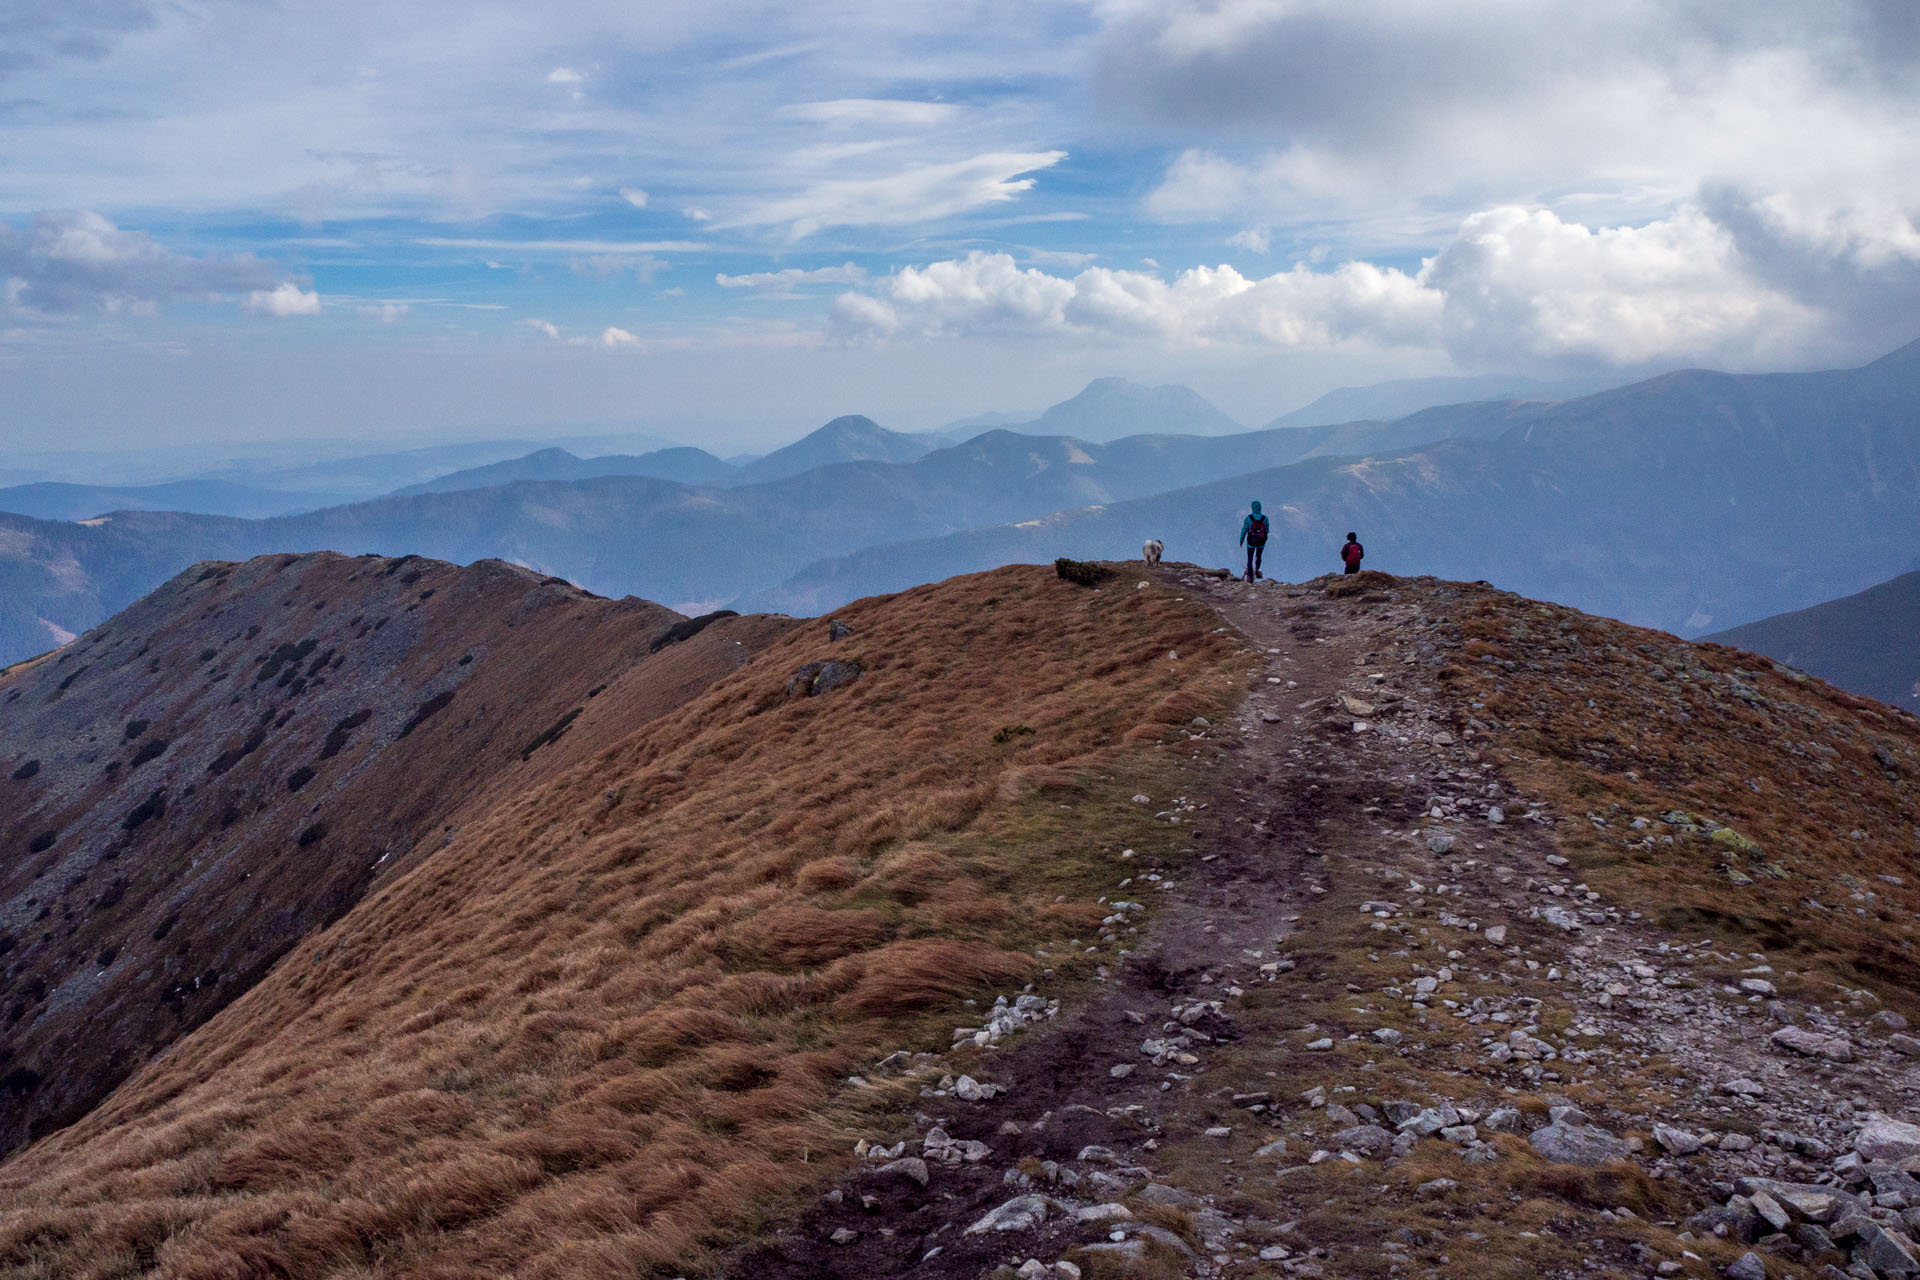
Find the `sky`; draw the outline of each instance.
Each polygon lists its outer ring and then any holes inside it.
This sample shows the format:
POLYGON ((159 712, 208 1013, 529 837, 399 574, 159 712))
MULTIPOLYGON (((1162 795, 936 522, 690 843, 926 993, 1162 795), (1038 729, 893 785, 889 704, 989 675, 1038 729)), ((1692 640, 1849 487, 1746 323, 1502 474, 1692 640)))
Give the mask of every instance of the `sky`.
POLYGON ((1190 385, 1251 426, 1340 385, 1449 373, 1633 376, 1682 365, 1754 370, 1860 364, 1920 334, 1920 7, 1909 0, 1612 0, 940 0, 570 0, 61 0, 0 0, 0 451, 317 435, 390 440, 638 426, 720 451, 765 447, 850 411, 910 430, 985 411, 1034 412, 1101 375, 1190 385))

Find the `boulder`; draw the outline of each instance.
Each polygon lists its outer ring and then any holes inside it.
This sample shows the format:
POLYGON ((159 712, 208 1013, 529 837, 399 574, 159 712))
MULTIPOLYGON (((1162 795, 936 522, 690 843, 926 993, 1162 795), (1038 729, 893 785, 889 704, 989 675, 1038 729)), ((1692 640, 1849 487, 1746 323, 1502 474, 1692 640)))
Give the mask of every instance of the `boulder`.
POLYGON ((1920 1273, 1920 1263, 1901 1238, 1876 1224, 1870 1223, 1859 1231, 1853 1251, 1854 1261, 1865 1263, 1881 1276, 1912 1276, 1920 1273))
POLYGON ((1723 1275, 1730 1280, 1766 1280, 1767 1273, 1764 1263, 1755 1253, 1748 1251, 1725 1269, 1723 1275))
POLYGON ((1042 1194, 1025 1194, 1006 1201, 976 1221, 965 1230, 968 1235, 1034 1229, 1044 1223, 1051 1208, 1058 1204, 1042 1194))
POLYGON ((1549 1160, 1588 1167, 1597 1167, 1626 1157, 1629 1149, 1624 1141, 1597 1127, 1559 1121, 1535 1130, 1529 1137, 1529 1142, 1539 1154, 1549 1160))
POLYGON ((1853 1148, 1864 1160, 1891 1163, 1897 1163, 1920 1155, 1920 1127, 1875 1114, 1854 1138, 1853 1148))
POLYGON ((897 1175, 908 1178, 924 1187, 929 1184, 930 1175, 927 1163, 919 1157, 903 1157, 881 1165, 874 1171, 877 1176, 897 1175))
POLYGON ((1376 1125, 1359 1125, 1333 1133, 1330 1142, 1336 1149, 1352 1151, 1363 1156, 1378 1157, 1387 1153, 1393 1146, 1393 1134, 1383 1127, 1376 1125))
POLYGON ((1661 1123, 1656 1123, 1653 1129, 1653 1135, 1656 1142, 1660 1147, 1672 1154, 1681 1156, 1693 1154, 1701 1150, 1705 1144, 1703 1139, 1689 1132, 1661 1123))
POLYGON ((1796 1026, 1787 1026, 1775 1031, 1771 1037, 1773 1043, 1805 1056, 1825 1058, 1837 1062, 1851 1062, 1854 1058, 1852 1043, 1843 1036, 1824 1035, 1796 1026))

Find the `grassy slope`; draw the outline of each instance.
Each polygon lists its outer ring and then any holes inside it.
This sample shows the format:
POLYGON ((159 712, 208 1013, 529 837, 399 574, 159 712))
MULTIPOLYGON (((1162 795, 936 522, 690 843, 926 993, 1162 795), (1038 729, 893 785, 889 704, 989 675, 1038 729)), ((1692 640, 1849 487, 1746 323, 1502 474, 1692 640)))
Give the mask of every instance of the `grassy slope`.
POLYGON ((1562 826, 1556 838, 1588 880, 1618 900, 1634 902, 1678 931, 1713 926, 1880 993, 1890 1004, 1920 1015, 1911 987, 1920 890, 1920 719, 1735 649, 1699 644, 1511 596, 1487 595, 1458 613, 1465 662, 1449 671, 1471 695, 1507 775, 1587 820, 1562 826), (1634 831, 1631 820, 1675 811, 1693 816, 1692 825, 1662 822, 1634 831))
POLYGON ((1018 567, 849 606, 853 638, 830 646, 819 627, 792 634, 698 700, 473 826, 288 958, 260 985, 78 1124, 0 1167, 0 1276, 459 1275, 606 1276, 696 1271, 707 1252, 838 1170, 835 1119, 888 1093, 848 1089, 843 1080, 895 1048, 940 1046, 956 998, 988 984, 1015 990, 1047 952, 1098 922, 1096 857, 1116 841, 1167 842, 1126 796, 1175 760, 1151 744, 1239 695, 1245 659, 1211 613, 1160 590, 1082 589, 1018 567), (833 656, 866 665, 856 685, 814 699, 787 696, 783 685, 801 663, 833 656))

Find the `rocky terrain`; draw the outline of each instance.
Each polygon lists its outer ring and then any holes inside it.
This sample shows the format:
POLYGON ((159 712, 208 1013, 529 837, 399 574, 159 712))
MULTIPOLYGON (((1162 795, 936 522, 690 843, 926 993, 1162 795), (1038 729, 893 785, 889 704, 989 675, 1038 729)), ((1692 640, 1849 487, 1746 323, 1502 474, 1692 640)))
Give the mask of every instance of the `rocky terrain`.
POLYGON ((81 1116, 121 1080, 244 992, 301 937, 345 915, 378 881, 510 796, 667 710, 734 669, 787 623, 732 619, 652 653, 651 645, 685 619, 645 601, 606 601, 514 566, 316 554, 197 566, 72 645, 0 676, 0 951, 6 986, 0 1017, 0 1146, 10 1148, 81 1116))
POLYGON ((1920 1006, 1910 976, 1920 905, 1920 721, 1732 648, 1686 642, 1475 585, 1377 575, 1249 585, 1179 563, 1076 585, 1021 567, 853 605, 827 621, 797 624, 691 700, 465 823, 81 1121, 0 1164, 0 1274, 880 1278, 1824 1276, 1920 1275, 1920 1006))

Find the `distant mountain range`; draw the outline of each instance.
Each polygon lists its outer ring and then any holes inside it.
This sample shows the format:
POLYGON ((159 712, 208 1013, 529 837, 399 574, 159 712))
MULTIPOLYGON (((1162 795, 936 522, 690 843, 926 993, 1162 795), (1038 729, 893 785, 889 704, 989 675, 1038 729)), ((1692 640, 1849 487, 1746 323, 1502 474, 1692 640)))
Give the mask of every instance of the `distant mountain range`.
MULTIPOLYGON (((636 593, 691 613, 738 602, 797 613, 1012 560, 1136 557, 1143 538, 1162 537, 1170 557, 1228 564, 1244 503, 1259 496, 1277 519, 1269 569, 1297 579, 1326 570, 1346 529, 1360 530, 1373 568, 1479 579, 1688 634, 1825 600, 1912 568, 1920 548, 1920 342, 1861 369, 1786 376, 1684 372, 1568 401, 1490 401, 1430 408, 1392 421, 1277 428, 1226 435, 1136 435, 1105 443, 996 428, 954 447, 848 416, 775 453, 738 467, 692 449, 603 461, 550 450, 424 485, 427 491, 258 521, 128 511, 91 527, 0 515, 0 657, 24 657, 91 625, 194 560, 320 549, 518 561, 606 594, 636 593), (592 473, 644 464, 685 477, 592 473)), ((1078 399, 1193 408, 1194 398, 1098 384, 1078 399)))
POLYGON ((1277 417, 1266 425, 1271 428, 1294 426, 1321 426, 1368 420, 1376 421, 1397 419, 1433 406, 1497 400, 1554 401, 1591 394, 1620 384, 1619 378, 1603 376, 1550 381, 1504 374, 1445 376, 1395 380, 1366 386, 1338 388, 1302 407, 1277 417))
POLYGON ((350 494, 265 489, 219 480, 188 480, 152 485, 119 487, 43 482, 0 488, 0 510, 51 520, 83 520, 117 510, 176 511, 255 518, 289 514, 352 501, 350 494))
POLYGON ((1343 532, 1357 530, 1369 549, 1368 567, 1477 580, 1690 635, 1854 591, 1911 567, 1920 552, 1920 342, 1858 370, 1748 376, 1686 371, 1566 402, 1468 405, 1430 411, 1386 426, 1323 429, 1373 443, 1362 458, 1321 456, 1191 488, 912 543, 862 550, 811 567, 775 591, 749 596, 748 605, 800 612, 990 564, 1052 558, 1136 558, 1144 538, 1162 538, 1170 558, 1234 564, 1239 516, 1249 498, 1263 498, 1277 525, 1266 563, 1272 575, 1302 578, 1334 569, 1343 532), (1436 444, 1379 444, 1392 434, 1417 435, 1423 422, 1436 444))
POLYGON ((1920 710, 1920 571, 1910 572, 1850 596, 1754 622, 1711 635, 1708 639, 1765 655, 1819 677, 1842 688, 1912 710, 1920 710))

